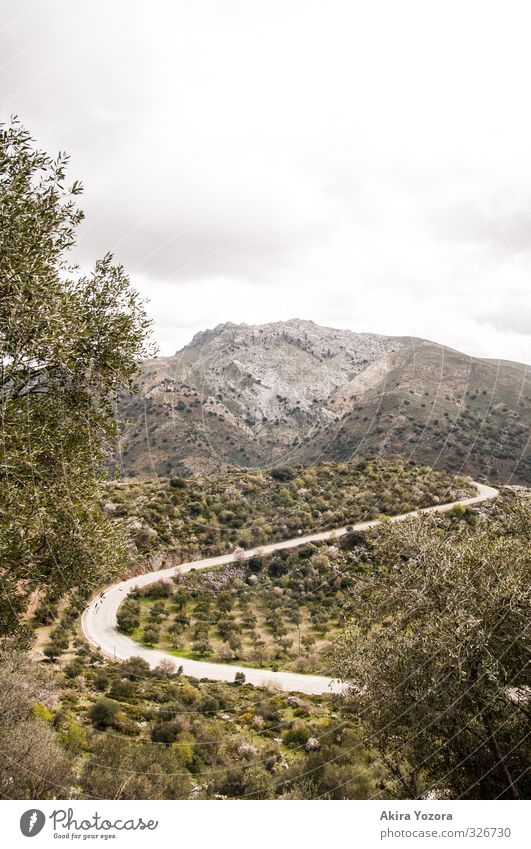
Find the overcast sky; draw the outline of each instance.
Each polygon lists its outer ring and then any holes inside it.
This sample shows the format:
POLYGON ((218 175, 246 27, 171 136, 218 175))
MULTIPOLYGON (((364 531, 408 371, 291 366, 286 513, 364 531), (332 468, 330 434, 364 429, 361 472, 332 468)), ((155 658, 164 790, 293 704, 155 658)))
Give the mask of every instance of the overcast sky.
POLYGON ((181 0, 163 1, 3 0, 0 30, 1 118, 15 111, 49 153, 65 148, 71 155, 71 175, 85 184, 78 257, 87 266, 109 249, 125 264, 135 285, 148 297, 162 354, 174 353, 198 330, 226 321, 256 323, 297 317, 336 327, 429 338, 474 354, 531 362, 531 138, 529 20, 524 2, 372 2, 291 0, 181 0))

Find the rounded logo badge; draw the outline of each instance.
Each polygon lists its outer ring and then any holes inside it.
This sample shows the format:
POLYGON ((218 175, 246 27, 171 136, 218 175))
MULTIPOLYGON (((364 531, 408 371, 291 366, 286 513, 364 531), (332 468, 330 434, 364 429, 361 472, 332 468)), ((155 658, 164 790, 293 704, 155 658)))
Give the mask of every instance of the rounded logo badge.
POLYGON ((46 822, 46 817, 44 813, 37 809, 30 809, 23 813, 20 819, 20 829, 23 835, 27 837, 32 837, 40 833, 46 822))

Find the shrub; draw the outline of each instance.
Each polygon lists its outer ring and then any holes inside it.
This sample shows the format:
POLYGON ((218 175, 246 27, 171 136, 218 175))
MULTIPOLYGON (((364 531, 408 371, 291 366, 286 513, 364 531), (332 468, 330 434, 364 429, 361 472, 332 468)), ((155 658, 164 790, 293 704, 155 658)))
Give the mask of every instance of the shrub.
POLYGON ((296 475, 295 471, 290 468, 286 467, 279 467, 271 471, 271 476, 274 480, 281 481, 290 481, 294 479, 296 475))
POLYGON ((130 634, 140 625, 140 617, 125 606, 122 606, 117 613, 117 621, 118 627, 123 633, 130 634))
POLYGON ((214 714, 218 712, 220 708, 219 702, 216 698, 212 696, 206 695, 201 700, 198 705, 198 709, 201 713, 208 714, 214 714))
POLYGON ((127 661, 123 662, 121 666, 124 677, 128 677, 132 680, 145 678, 150 672, 150 667, 148 662, 139 656, 132 656, 127 661))
POLYGON ((88 713, 89 718, 95 727, 99 729, 104 729, 115 726, 117 721, 117 716, 120 710, 119 706, 117 703, 106 698, 102 698, 91 707, 88 713))
POLYGON ((109 675, 102 671, 97 673, 97 674, 94 680, 94 684, 97 690, 102 692, 108 689, 110 681, 109 675))
POLYGON ((65 748, 73 754, 80 754, 87 746, 87 735, 85 729, 75 721, 71 720, 66 729, 61 732, 60 737, 65 748))
POLYGON ((159 642, 160 635, 160 631, 156 628, 149 627, 144 630, 142 638, 143 642, 148 645, 153 645, 159 642))
POLYGON ((170 479, 170 487, 174 488, 175 489, 185 489, 187 485, 186 480, 180 477, 174 477, 170 479))
POLYGON ((285 746, 296 748, 304 745, 311 735, 310 731, 307 725, 301 722, 295 722, 285 733, 283 738, 285 746))
POLYGON ((85 794, 100 799, 188 799, 191 788, 190 778, 176 768, 174 752, 149 743, 140 744, 126 740, 117 735, 105 735, 104 739, 98 741, 81 777, 81 786, 85 794), (118 763, 122 769, 117 769, 118 763), (126 782, 124 775, 128 777, 126 782))
POLYGON ((154 742, 170 746, 176 741, 181 729, 179 723, 173 720, 156 723, 153 727, 151 733, 151 740, 154 742))
POLYGON ((114 681, 109 692, 109 697, 119 701, 126 701, 134 697, 136 693, 136 687, 132 680, 125 678, 121 679, 118 679, 114 681))
POLYGON ((152 598, 167 598, 171 597, 173 592, 172 587, 170 582, 165 580, 161 580, 148 586, 146 590, 146 595, 152 598))
POLYGON ((79 659, 74 659, 64 668, 64 672, 67 678, 73 679, 77 677, 82 673, 83 669, 83 665, 79 659))
POLYGON ((34 716, 44 721, 50 722, 54 719, 54 715, 47 706, 40 702, 38 702, 34 705, 33 712, 34 716))

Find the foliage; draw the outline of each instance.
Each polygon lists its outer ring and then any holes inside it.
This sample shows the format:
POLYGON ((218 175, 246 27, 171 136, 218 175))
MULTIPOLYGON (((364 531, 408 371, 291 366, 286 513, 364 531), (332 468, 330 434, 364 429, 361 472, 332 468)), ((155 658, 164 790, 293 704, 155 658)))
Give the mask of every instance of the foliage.
POLYGON ((223 475, 192 478, 175 485, 176 479, 109 483, 106 489, 106 506, 116 523, 125 527, 135 543, 139 562, 158 554, 176 560, 234 551, 238 547, 247 548, 313 531, 336 527, 374 518, 382 514, 390 515, 461 498, 473 490, 465 479, 423 467, 419 467, 400 460, 388 461, 374 459, 358 463, 322 463, 316 466, 266 471, 234 471, 223 475))
MULTIPOLYGON (((23 723, 37 724, 36 770, 30 786, 20 768, 7 770, 17 796, 52 797, 61 783, 63 796, 110 798, 362 799, 437 796, 486 797, 508 794, 507 772, 521 797, 526 794, 523 742, 528 710, 523 667, 525 646, 523 578, 529 571, 529 502, 508 492, 498 502, 475 509, 474 516, 442 515, 379 528, 341 548, 337 545, 306 546, 285 555, 298 557, 283 568, 264 557, 261 571, 248 572, 265 582, 260 591, 278 601, 275 586, 306 593, 307 607, 321 616, 333 598, 318 585, 321 576, 338 598, 351 599, 342 612, 349 624, 333 655, 336 669, 357 685, 345 699, 330 695, 304 696, 251 687, 243 682, 226 683, 191 680, 166 668, 152 670, 140 657, 113 664, 79 643, 68 663, 84 667, 75 678, 34 665, 19 651, 15 672, 8 662, 0 666, 0 735, 9 755, 31 770, 20 735, 34 732, 23 723), (26 709, 19 689, 27 679, 32 683, 26 709), (38 720, 30 707, 36 702, 47 707, 38 720), (17 721, 23 731, 10 734, 17 721)), ((212 612, 220 623, 240 614, 238 597, 226 580, 216 589, 212 612)), ((180 582, 172 599, 153 598, 148 606, 175 605, 178 616, 190 602, 179 604, 180 582)), ((194 600, 199 616, 206 601, 199 593, 194 600)))
MULTIPOLYGON (((142 627, 144 643, 161 647, 179 656, 195 658, 210 657, 213 661, 306 672, 327 672, 328 666, 324 651, 343 623, 352 602, 348 589, 360 574, 367 570, 371 543, 366 534, 352 531, 327 543, 310 543, 262 557, 242 558, 222 568, 196 570, 174 577, 174 583, 167 579, 135 591, 122 604, 118 613, 119 626, 126 634, 142 627), (133 608, 136 616, 128 616, 133 608)), ((300 476, 313 481, 313 497, 326 489, 328 506, 352 504, 351 510, 363 510, 366 517, 379 512, 378 496, 367 489, 372 478, 376 489, 387 481, 387 509, 398 512, 411 506, 411 501, 434 503, 434 499, 455 498, 459 481, 398 463, 392 465, 376 462, 362 464, 360 468, 343 464, 334 469, 328 465, 300 471, 300 476), (411 490, 405 502, 405 486, 411 490)), ((259 491, 248 510, 269 509, 276 493, 259 491)), ((295 482, 304 504, 310 495, 295 482)), ((467 510, 450 514, 455 518, 468 516, 467 510)), ((153 501, 144 500, 146 514, 153 501)), ((190 481, 189 486, 197 489, 197 483, 190 481)), ((157 504, 163 500, 159 493, 157 504)))
POLYGON ((454 518, 423 517, 383 529, 376 537, 371 557, 379 567, 351 588, 361 601, 333 652, 334 672, 351 683, 353 704, 362 717, 370 740, 387 764, 392 795, 415 798, 424 793, 448 794, 460 798, 518 798, 526 793, 528 713, 528 647, 531 501, 506 494, 502 503, 491 508, 489 518, 479 516, 473 527, 454 518))
POLYGON ((84 216, 74 201, 82 190, 79 183, 66 187, 67 155, 61 154, 54 160, 36 148, 28 132, 16 122, 0 126, 0 408, 2 439, 0 451, 0 576, 5 587, 0 604, 0 634, 8 634, 18 629, 32 592, 43 589, 52 600, 73 588, 88 589, 107 575, 124 560, 123 536, 110 524, 99 506, 101 471, 115 432, 113 399, 119 387, 130 383, 146 350, 144 341, 148 325, 144 310, 121 265, 114 265, 110 254, 96 263, 93 273, 82 275, 67 259, 74 242, 76 228, 84 216))
POLYGON ((177 799, 188 798, 191 787, 190 775, 186 772, 177 772, 175 758, 162 747, 145 743, 141 746, 116 735, 110 734, 98 739, 81 779, 86 793, 93 797, 107 799, 177 799))
POLYGON ((72 758, 62 747, 50 724, 53 714, 50 708, 54 701, 54 690, 57 684, 44 668, 31 660, 28 655, 4 641, 0 653, 0 750, 2 767, 0 771, 0 793, 3 798, 47 798, 68 797, 71 791, 72 775, 72 758))
POLYGON ((91 706, 89 713, 89 718, 93 723, 96 728, 103 729, 114 726, 117 721, 117 716, 119 712, 119 707, 117 703, 106 698, 102 698, 91 706))

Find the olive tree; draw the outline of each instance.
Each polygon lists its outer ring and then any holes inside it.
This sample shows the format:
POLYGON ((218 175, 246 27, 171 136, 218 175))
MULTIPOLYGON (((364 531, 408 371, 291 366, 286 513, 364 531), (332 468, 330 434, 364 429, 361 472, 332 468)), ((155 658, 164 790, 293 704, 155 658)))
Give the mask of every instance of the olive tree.
POLYGON ((0 598, 0 635, 16 632, 32 593, 38 590, 55 599, 73 588, 88 589, 117 568, 124 556, 125 545, 99 506, 102 473, 108 463, 116 431, 114 408, 116 393, 133 380, 138 363, 149 351, 145 340, 149 324, 144 307, 122 267, 108 254, 98 261, 91 272, 85 275, 69 258, 83 214, 75 202, 83 187, 76 181, 69 187, 66 180, 67 155, 61 154, 54 160, 38 149, 27 131, 16 120, 0 126, 0 429, 0 576, 4 590, 0 598))
POLYGON ((459 519, 426 516, 383 528, 377 535, 372 550, 373 572, 352 589, 358 601, 354 615, 331 652, 335 674, 350 683, 350 696, 367 731, 367 742, 378 750, 389 772, 388 793, 411 799, 430 792, 466 798, 518 798, 525 794, 529 733, 528 645, 531 502, 506 495, 493 518, 478 517, 474 527, 459 519))

